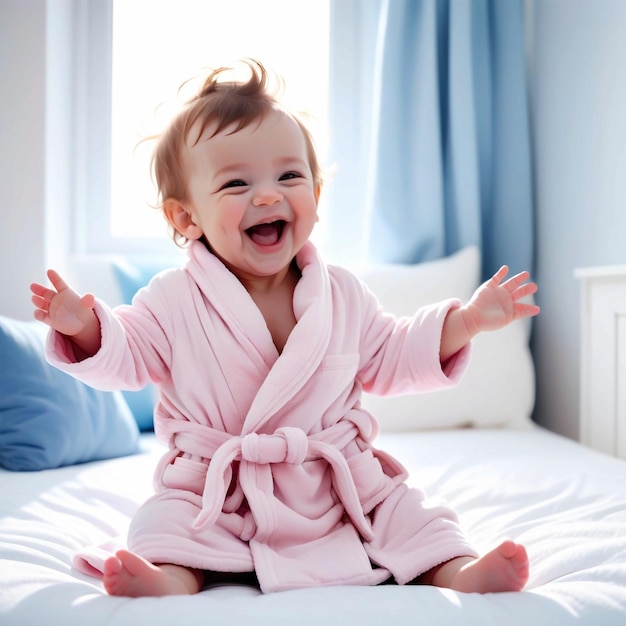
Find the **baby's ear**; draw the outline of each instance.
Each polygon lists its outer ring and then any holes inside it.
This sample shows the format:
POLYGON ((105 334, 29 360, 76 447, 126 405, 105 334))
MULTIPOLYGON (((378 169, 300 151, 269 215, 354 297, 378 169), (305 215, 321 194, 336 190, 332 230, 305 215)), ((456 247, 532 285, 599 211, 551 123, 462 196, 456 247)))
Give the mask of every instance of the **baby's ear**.
POLYGON ((203 234, 201 228, 196 225, 191 214, 179 200, 172 198, 167 198, 163 204, 163 211, 166 218, 175 231, 189 240, 199 239, 203 234))
POLYGON ((322 184, 320 183, 319 183, 315 186, 314 193, 316 203, 319 203, 319 200, 322 188, 322 184))

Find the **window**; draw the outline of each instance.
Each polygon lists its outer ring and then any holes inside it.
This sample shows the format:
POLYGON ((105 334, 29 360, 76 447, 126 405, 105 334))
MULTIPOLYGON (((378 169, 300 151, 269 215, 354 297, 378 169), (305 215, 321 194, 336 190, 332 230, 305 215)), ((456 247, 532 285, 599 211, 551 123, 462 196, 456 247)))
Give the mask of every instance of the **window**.
MULTIPOLYGON (((243 57, 257 58, 285 79, 287 100, 295 109, 309 111, 325 129, 328 85, 329 0, 142 0, 111 0, 107 15, 93 16, 94 11, 102 11, 102 3, 87 3, 88 21, 101 31, 108 16, 109 42, 91 37, 87 44, 106 72, 106 55, 110 58, 110 91, 108 103, 86 99, 89 104, 83 114, 83 133, 78 152, 86 155, 84 190, 78 196, 78 212, 85 219, 77 221, 79 232, 76 239, 85 241, 82 252, 141 252, 162 250, 167 231, 161 213, 155 209, 156 191, 151 180, 149 166, 152 144, 140 140, 158 132, 189 93, 179 89, 184 82, 206 72, 207 68, 228 65, 243 57)), ((84 87, 90 95, 102 78, 87 59, 83 72, 84 87)), ((323 132, 316 135, 323 152, 323 132)))

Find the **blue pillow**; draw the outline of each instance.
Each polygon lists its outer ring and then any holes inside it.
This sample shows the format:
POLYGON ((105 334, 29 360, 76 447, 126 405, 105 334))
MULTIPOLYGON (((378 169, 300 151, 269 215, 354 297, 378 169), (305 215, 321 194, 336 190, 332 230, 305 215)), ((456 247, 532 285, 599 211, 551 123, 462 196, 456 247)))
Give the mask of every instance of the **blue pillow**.
POLYGON ((155 274, 167 269, 181 265, 181 257, 167 256, 152 257, 143 259, 141 258, 116 257, 113 261, 113 270, 121 292, 123 303, 130 304, 134 296, 139 289, 147 285, 155 274))
POLYGON ((77 380, 49 364, 45 357, 45 341, 48 327, 36 321, 20 321, 0 316, 0 466, 13 471, 40 470, 133 454, 139 450, 139 431, 128 406, 120 392, 99 391, 77 380))
MULTIPOLYGON (((163 270, 176 265, 175 259, 165 257, 141 261, 134 261, 124 258, 118 258, 113 261, 113 270, 121 292, 124 304, 130 304, 136 292, 141 288, 148 284, 154 275, 163 270)), ((145 431, 153 430, 153 414, 155 398, 155 389, 153 384, 137 391, 126 391, 122 392, 134 416, 140 430, 145 431)))

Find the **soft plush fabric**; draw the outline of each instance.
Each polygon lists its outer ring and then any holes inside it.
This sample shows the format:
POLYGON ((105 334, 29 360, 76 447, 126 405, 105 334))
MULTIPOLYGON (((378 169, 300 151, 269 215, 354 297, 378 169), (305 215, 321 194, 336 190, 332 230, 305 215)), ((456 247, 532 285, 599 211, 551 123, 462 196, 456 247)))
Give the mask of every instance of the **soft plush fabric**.
POLYGON ((121 394, 98 391, 80 382, 46 362, 44 349, 47 330, 43 324, 0 317, 0 466, 10 470, 40 470, 135 453, 138 448, 138 430, 128 407, 121 394))
MULTIPOLYGON (((522 320, 514 323, 499 331, 479 334, 473 341, 472 358, 467 371, 458 385, 452 388, 418 395, 414 394, 391 397, 364 395, 363 406, 376 416, 384 415, 380 430, 389 432, 462 427, 504 427, 525 428, 530 426, 535 396, 534 368, 528 343, 530 320, 522 320)), ((451 297, 457 297, 466 303, 479 283, 480 269, 480 256, 477 248, 470 247, 441 260, 413 265, 393 265, 370 268, 361 272, 360 277, 378 296, 384 309, 396 315, 411 315, 419 305, 451 297)))
POLYGON ((48 358, 83 380, 109 388, 136 388, 151 380, 160 383, 161 393, 155 412, 155 433, 168 447, 155 473, 156 494, 139 510, 128 533, 128 548, 152 562, 175 562, 202 569, 235 572, 256 571, 263 592, 330 584, 376 584, 391 575, 401 584, 455 556, 474 554, 449 509, 424 502, 424 493, 407 487, 405 470, 392 458, 372 445, 377 429, 372 417, 357 408, 361 386, 378 392, 441 388, 457 383, 469 360, 470 347, 463 348, 442 367, 439 358, 441 328, 448 311, 461 303, 453 299, 423 307, 409 320, 396 320, 382 312, 375 297, 352 274, 339 267, 325 267, 310 243, 296 256, 303 275, 295 290, 293 307, 298 321, 280 355, 260 312, 238 279, 199 242, 192 242, 187 266, 161 274, 135 296, 132 307, 118 307, 114 313, 99 300, 96 309, 102 327, 103 346, 95 356, 75 364, 62 334, 50 336, 48 358))

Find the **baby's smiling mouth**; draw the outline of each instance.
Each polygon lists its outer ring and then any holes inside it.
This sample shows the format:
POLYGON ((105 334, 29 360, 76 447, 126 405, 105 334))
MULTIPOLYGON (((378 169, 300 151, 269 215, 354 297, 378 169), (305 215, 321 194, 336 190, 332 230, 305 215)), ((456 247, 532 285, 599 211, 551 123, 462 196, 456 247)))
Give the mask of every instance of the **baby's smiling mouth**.
POLYGON ((266 223, 258 224, 249 228, 245 231, 255 244, 262 246, 270 246, 275 244, 281 239, 286 223, 284 220, 276 220, 266 223))

